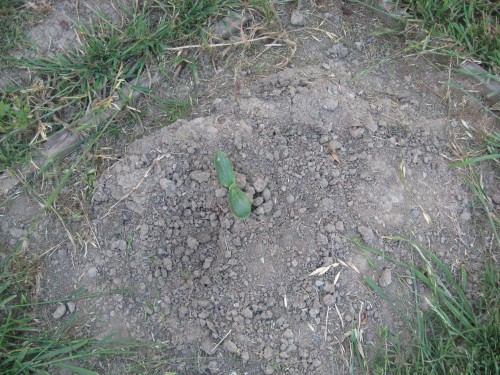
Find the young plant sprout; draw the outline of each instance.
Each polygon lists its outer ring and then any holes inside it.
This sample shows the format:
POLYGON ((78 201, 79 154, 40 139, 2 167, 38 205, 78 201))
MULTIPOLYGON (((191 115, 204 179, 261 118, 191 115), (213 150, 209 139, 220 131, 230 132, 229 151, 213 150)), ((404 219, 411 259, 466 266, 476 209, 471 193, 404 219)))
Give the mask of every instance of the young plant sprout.
POLYGON ((251 201, 245 193, 237 187, 233 167, 231 162, 225 153, 221 151, 217 151, 215 154, 215 158, 214 163, 217 177, 221 185, 229 189, 228 196, 229 205, 234 215, 239 219, 243 220, 249 217, 251 212, 251 201))

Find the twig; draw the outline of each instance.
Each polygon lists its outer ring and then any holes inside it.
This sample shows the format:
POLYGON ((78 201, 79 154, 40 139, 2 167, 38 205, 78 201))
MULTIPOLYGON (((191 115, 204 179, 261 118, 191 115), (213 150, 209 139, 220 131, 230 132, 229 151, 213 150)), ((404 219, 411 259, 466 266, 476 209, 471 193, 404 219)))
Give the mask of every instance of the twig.
POLYGON ((187 45, 183 46, 166 48, 165 50, 170 51, 178 51, 190 49, 195 48, 210 48, 223 47, 232 46, 250 43, 273 38, 278 39, 284 34, 280 33, 281 34, 270 34, 265 36, 247 40, 235 42, 218 43, 214 44, 202 45, 203 44, 187 45))
POLYGON ((222 338, 210 352, 210 354, 214 352, 217 348, 226 338, 232 331, 232 329, 230 329, 228 333, 222 338))
POLYGON ((342 328, 344 328, 344 322, 341 314, 336 304, 335 303, 335 308, 338 315, 339 316, 342 328))
POLYGON ((330 306, 327 307, 326 318, 325 330, 324 337, 326 343, 327 340, 328 326, 328 322, 330 306))

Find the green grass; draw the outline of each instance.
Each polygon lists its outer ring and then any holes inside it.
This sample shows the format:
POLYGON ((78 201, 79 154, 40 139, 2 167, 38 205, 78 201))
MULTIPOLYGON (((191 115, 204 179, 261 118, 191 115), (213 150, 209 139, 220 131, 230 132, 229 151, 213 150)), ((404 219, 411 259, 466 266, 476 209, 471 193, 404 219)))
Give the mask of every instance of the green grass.
POLYGON ((474 59, 493 74, 498 74, 500 70, 500 5, 497 1, 481 0, 472 0, 468 1, 460 0, 434 1, 424 0, 403 0, 397 3, 401 7, 407 9, 407 15, 405 19, 409 44, 417 50, 431 52, 437 54, 465 59, 474 59), (412 35, 420 38, 413 40, 412 35))
POLYGON ((22 46, 26 44, 26 37, 24 36, 22 27, 27 18, 28 11, 24 8, 25 2, 24 0, 0 0, 0 67, 4 66, 4 57, 14 49, 22 46))
MULTIPOLYGON (((416 255, 418 262, 407 263, 388 257, 382 252, 365 245, 361 241, 356 241, 358 246, 369 253, 382 257, 391 262, 410 271, 412 276, 415 301, 415 313, 408 328, 413 333, 413 341, 409 343, 401 343, 393 333, 383 330, 383 338, 387 340, 386 350, 378 356, 370 366, 373 374, 468 374, 500 374, 500 272, 494 263, 486 262, 481 283, 481 294, 477 300, 471 300, 466 296, 469 289, 468 272, 463 264, 458 276, 427 248, 413 241, 398 237, 388 238, 407 243, 416 255), (430 297, 422 302, 420 293, 425 287, 430 293, 430 297), (429 305, 428 309, 422 308, 423 302, 429 305)), ((365 276, 365 282, 379 295, 390 302, 390 298, 369 278, 365 276)))
POLYGON ((381 7, 377 1, 352 0, 375 10, 387 19, 392 19, 390 28, 386 29, 386 33, 404 35, 407 44, 406 53, 451 58, 457 65, 465 60, 474 61, 483 67, 487 73, 470 72, 463 69, 456 69, 467 75, 475 75, 481 78, 499 82, 500 66, 500 2, 487 0, 448 0, 444 1, 428 0, 396 0, 386 2, 394 4, 400 9, 405 10, 404 14, 396 14, 381 7))
POLYGON ((454 167, 460 168, 464 176, 465 181, 473 194, 471 202, 475 211, 479 212, 476 217, 486 219, 484 224, 482 221, 477 223, 475 227, 483 229, 482 237, 489 237, 491 232, 492 241, 500 249, 500 219, 492 201, 485 190, 482 178, 482 173, 479 164, 489 163, 493 171, 498 171, 500 166, 500 132, 494 130, 490 132, 486 131, 479 131, 462 120, 462 124, 466 134, 475 145, 473 149, 469 150, 467 154, 462 157, 462 161, 450 165, 454 167))
MULTIPOLYGON (((40 79, 29 87, 11 89, 0 94, 0 104, 4 110, 0 115, 0 172, 27 161, 47 137, 63 128, 63 124, 57 119, 64 118, 69 123, 75 123, 90 113, 95 113, 98 118, 102 112, 114 109, 117 97, 124 86, 130 85, 132 90, 154 96, 149 88, 133 83, 152 66, 170 76, 176 65, 186 62, 195 75, 195 57, 178 56, 171 48, 197 43, 207 44, 206 28, 228 12, 249 6, 237 0, 185 0, 151 0, 142 2, 133 2, 132 9, 122 9, 122 20, 120 24, 110 22, 104 15, 97 13, 95 22, 88 25, 78 23, 77 28, 81 46, 77 49, 53 56, 15 59, 10 58, 9 63, 18 67, 28 69, 40 79), (24 121, 14 120, 15 116, 22 113, 26 115, 24 121), (71 119, 62 114, 72 112, 71 119), (14 111, 13 108, 23 108, 22 112, 14 111)), ((174 99, 163 103, 165 124, 173 122, 189 108, 188 103, 174 99)), ((91 139, 103 130, 103 121, 86 121, 74 130, 86 140, 91 139)), ((265 6, 256 2, 254 6, 265 11, 265 6)))
POLYGON ((424 34, 427 41, 433 36, 441 39, 443 47, 442 51, 464 58, 471 57, 480 62, 486 69, 495 74, 500 74, 500 3, 496 1, 482 0, 472 0, 468 1, 460 0, 434 1, 424 0, 403 0, 400 5, 407 6, 411 18, 408 21, 411 27, 424 34))

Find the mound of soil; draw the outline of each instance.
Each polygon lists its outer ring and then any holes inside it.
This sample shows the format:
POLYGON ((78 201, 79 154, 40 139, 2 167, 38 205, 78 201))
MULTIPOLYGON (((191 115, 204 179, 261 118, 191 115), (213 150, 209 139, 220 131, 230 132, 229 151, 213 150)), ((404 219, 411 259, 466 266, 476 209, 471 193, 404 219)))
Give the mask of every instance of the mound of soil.
POLYGON ((201 365, 182 360, 177 370, 187 374, 207 367, 211 372, 236 370, 256 373, 331 374, 333 364, 339 371, 345 364, 341 345, 351 329, 362 325, 366 342, 377 341, 377 326, 392 324, 387 308, 360 282, 360 276, 370 276, 387 289, 396 288, 390 269, 370 268, 365 255, 358 253, 349 239, 360 235, 366 243, 404 260, 407 251, 381 237, 385 235, 407 234, 432 243, 434 250, 442 253, 454 247, 442 220, 442 213, 459 215, 467 228, 469 217, 462 203, 465 193, 458 178, 439 154, 445 152, 447 123, 442 112, 429 106, 400 82, 373 77, 363 83, 379 94, 374 98, 349 86, 345 66, 340 62, 332 67, 335 79, 319 66, 302 69, 288 69, 252 84, 249 95, 213 100, 212 115, 178 122, 130 145, 128 156, 108 170, 96 184, 92 209, 97 246, 88 248, 87 258, 76 266, 86 272, 79 282, 95 291, 126 287, 137 289, 138 293, 101 301, 98 314, 104 320, 96 326, 105 334, 119 326, 122 334, 168 342, 176 347, 174 357, 207 357, 201 365), (248 221, 237 221, 228 209, 226 190, 218 184, 212 164, 215 150, 224 150, 234 162, 238 184, 253 201, 253 213, 248 221), (322 276, 308 276, 313 270, 333 264, 322 276))

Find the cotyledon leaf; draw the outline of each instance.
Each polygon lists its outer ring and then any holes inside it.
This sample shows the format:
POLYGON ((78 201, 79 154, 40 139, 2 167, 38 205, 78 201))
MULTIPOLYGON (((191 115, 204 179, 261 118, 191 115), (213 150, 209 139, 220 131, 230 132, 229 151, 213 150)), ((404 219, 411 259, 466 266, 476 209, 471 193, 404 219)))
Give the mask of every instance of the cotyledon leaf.
POLYGON ((228 197, 231 210, 236 217, 243 220, 250 216, 252 203, 246 194, 234 185, 229 189, 229 195, 228 197))
POLYGON ((216 173, 219 181, 224 187, 229 188, 234 185, 235 185, 236 181, 231 161, 229 159, 225 153, 221 151, 217 151, 215 154, 215 159, 214 161, 216 173))

